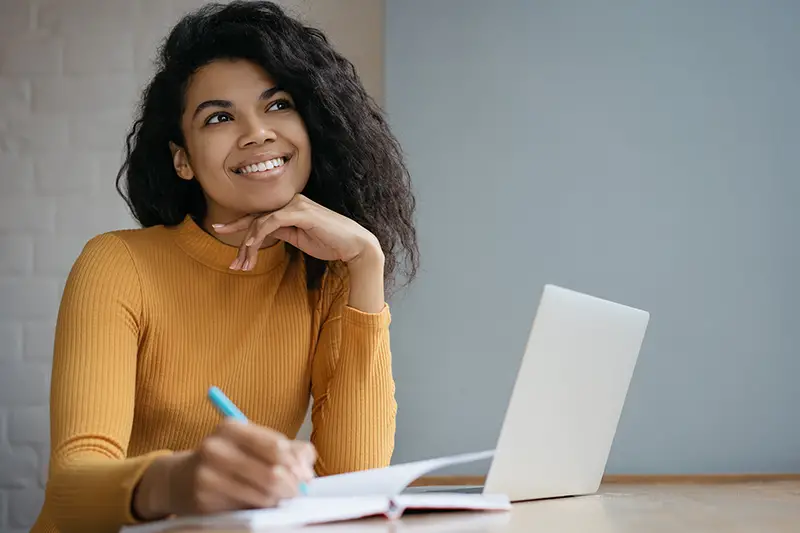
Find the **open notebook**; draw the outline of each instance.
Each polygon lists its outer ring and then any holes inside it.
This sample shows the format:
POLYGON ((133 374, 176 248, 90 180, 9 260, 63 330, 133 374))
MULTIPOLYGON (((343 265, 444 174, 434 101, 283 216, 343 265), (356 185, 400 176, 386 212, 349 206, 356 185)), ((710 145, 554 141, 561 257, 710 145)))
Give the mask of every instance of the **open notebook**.
POLYGON ((505 511, 511 508, 508 496, 500 494, 461 494, 453 493, 403 494, 404 490, 415 480, 426 473, 445 467, 490 458, 494 451, 483 451, 420 461, 351 473, 315 478, 309 485, 308 495, 283 502, 276 508, 231 512, 204 516, 178 518, 122 528, 121 533, 165 533, 175 529, 200 528, 204 530, 225 529, 258 530, 274 527, 298 526, 358 519, 373 516, 384 516, 389 519, 396 519, 408 510, 444 510, 505 511))

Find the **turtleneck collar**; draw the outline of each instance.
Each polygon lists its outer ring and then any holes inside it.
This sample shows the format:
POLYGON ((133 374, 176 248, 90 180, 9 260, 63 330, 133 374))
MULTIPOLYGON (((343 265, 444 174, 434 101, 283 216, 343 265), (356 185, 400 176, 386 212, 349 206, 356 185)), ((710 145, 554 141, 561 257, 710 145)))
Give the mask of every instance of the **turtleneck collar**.
POLYGON ((251 271, 230 270, 230 265, 237 256, 238 248, 224 243, 214 237, 201 228, 192 217, 187 215, 181 224, 175 228, 177 244, 183 251, 201 263, 213 269, 225 271, 238 275, 256 275, 265 273, 282 263, 287 256, 285 245, 281 240, 275 245, 258 250, 258 259, 255 267, 251 271))

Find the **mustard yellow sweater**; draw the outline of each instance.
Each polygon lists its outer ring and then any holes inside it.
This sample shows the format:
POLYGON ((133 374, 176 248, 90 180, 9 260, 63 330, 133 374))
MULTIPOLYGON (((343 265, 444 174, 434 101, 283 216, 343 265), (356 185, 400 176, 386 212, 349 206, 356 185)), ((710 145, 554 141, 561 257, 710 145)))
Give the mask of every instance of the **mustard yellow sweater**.
POLYGON ((251 420, 295 438, 313 397, 311 438, 318 452, 317 474, 324 475, 388 465, 393 451, 396 408, 391 363, 388 307, 372 315, 347 306, 347 270, 327 274, 319 291, 307 292, 302 261, 290 261, 283 243, 261 250, 254 271, 229 271, 237 249, 219 242, 188 218, 180 226, 118 231, 99 235, 88 242, 68 276, 57 321, 51 388, 51 458, 45 503, 32 532, 111 531, 136 521, 131 514, 132 491, 146 468, 159 455, 195 447, 221 420, 205 396, 210 386, 218 385, 251 420))

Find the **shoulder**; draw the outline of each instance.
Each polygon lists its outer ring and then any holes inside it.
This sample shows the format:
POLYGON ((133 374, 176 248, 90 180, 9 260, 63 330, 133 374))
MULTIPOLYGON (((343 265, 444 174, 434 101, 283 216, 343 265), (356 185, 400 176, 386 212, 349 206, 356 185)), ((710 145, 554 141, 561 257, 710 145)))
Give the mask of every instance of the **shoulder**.
POLYGON ((139 265, 136 256, 143 243, 153 241, 152 235, 159 232, 149 229, 135 230, 116 230, 95 235, 86 242, 73 264, 67 277, 62 296, 62 309, 81 310, 89 303, 89 307, 106 306, 110 310, 119 304, 132 309, 139 309, 141 304, 142 284, 139 265))
POLYGON ((100 257, 126 259, 133 259, 144 250, 162 246, 169 246, 169 229, 161 225, 148 228, 134 229, 122 229, 101 233, 89 239, 84 246, 80 256, 91 255, 95 257, 100 257))
POLYGON ((101 273, 107 276, 111 275, 122 276, 135 273, 137 261, 146 249, 163 245, 167 246, 167 229, 162 226, 156 226, 151 228, 137 229, 122 229, 101 233, 89 239, 84 245, 73 265, 71 273, 74 276, 82 273, 86 274, 101 273))

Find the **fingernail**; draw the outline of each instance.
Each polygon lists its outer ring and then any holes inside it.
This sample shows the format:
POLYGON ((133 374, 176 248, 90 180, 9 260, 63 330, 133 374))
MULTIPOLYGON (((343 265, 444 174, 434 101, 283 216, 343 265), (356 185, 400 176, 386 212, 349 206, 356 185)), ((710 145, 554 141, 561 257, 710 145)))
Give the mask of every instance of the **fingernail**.
POLYGON ((252 246, 252 245, 254 242, 254 238, 252 237, 246 241, 245 245, 248 247, 252 246))
POLYGON ((242 268, 242 269, 246 271, 250 269, 250 262, 249 260, 245 260, 244 264, 242 268))
POLYGON ((308 488, 306 483, 305 482, 301 482, 299 485, 299 492, 303 495, 308 495, 308 488))
POLYGON ((224 224, 220 224, 219 223, 215 224, 212 224, 212 227, 216 229, 218 229, 224 226, 224 224))

